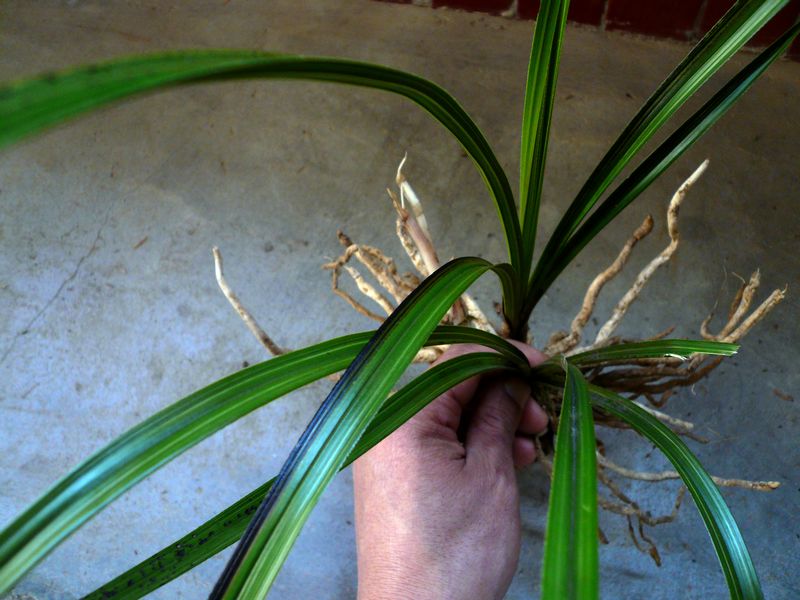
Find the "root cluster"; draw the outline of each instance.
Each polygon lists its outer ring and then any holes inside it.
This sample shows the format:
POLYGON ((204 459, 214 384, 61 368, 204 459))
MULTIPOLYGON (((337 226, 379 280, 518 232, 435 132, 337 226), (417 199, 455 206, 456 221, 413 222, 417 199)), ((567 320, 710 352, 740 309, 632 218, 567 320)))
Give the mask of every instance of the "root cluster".
MULTIPOLYGON (((440 263, 420 199, 402 173, 405 157, 396 171, 397 191, 386 189, 396 212, 396 234, 416 273, 399 271, 394 260, 378 248, 353 242, 343 231, 336 232, 344 252, 321 267, 331 272, 331 290, 359 313, 381 323, 440 263), (361 297, 342 289, 342 277, 349 278, 361 297)), ((582 304, 567 330, 553 333, 543 349, 545 354, 567 356, 621 342, 655 340, 669 336, 674 327, 644 339, 627 339, 615 334, 622 320, 657 270, 673 257, 680 243, 679 212, 689 190, 708 167, 707 159, 690 176, 673 195, 667 210, 668 245, 639 271, 631 286, 622 296, 591 342, 581 345, 587 324, 590 320, 603 287, 623 270, 636 245, 653 231, 654 220, 649 214, 625 243, 612 263, 594 277, 587 289, 582 304)), ((724 358, 695 354, 687 359, 669 357, 611 362, 592 365, 583 372, 589 381, 624 395, 649 412, 677 434, 704 443, 708 441, 696 433, 694 423, 671 416, 662 410, 676 390, 699 382, 721 363, 724 358)), ((676 518, 686 490, 681 486, 669 514, 654 516, 626 494, 612 477, 656 483, 680 478, 675 471, 646 472, 618 465, 607 458, 603 444, 598 440, 597 460, 599 481, 606 493, 598 498, 601 508, 627 518, 629 533, 636 547, 650 556, 659 566, 662 561, 656 545, 643 528, 669 522, 676 518)), ((700 324, 700 333, 703 339, 737 343, 785 297, 786 289, 776 289, 751 311, 760 282, 760 273, 757 269, 747 281, 743 280, 728 309, 725 323, 717 333, 712 333, 710 327, 714 311, 700 324)), ((259 342, 272 356, 286 352, 269 337, 230 289, 223 275, 221 254, 216 246, 213 250, 218 284, 226 297, 259 342)), ((465 293, 454 304, 441 323, 474 327, 494 333, 506 331, 504 325, 494 326, 473 298, 465 293)), ((718 486, 736 487, 757 491, 770 491, 780 486, 778 482, 712 477, 718 486)), ((542 402, 551 417, 550 437, 557 421, 561 398, 551 392, 542 402)), ((415 362, 433 362, 447 347, 424 348, 416 355, 415 362)), ((552 468, 546 436, 536 440, 541 462, 549 472, 552 468)), ((597 412, 594 421, 601 427, 628 428, 627 424, 597 412)), ((604 532, 598 531, 601 541, 606 542, 604 532)))

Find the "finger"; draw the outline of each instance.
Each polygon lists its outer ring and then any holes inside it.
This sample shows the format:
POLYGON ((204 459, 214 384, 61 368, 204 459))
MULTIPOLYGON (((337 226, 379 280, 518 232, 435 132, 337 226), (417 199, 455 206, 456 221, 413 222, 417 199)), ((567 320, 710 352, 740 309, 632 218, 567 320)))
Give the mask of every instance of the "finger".
POLYGON ((516 436, 513 442, 512 450, 514 465, 517 468, 522 468, 531 465, 536 460, 536 450, 534 442, 532 439, 526 437, 516 436))
MULTIPOLYGON (((442 397, 447 397, 458 404, 462 408, 473 398, 478 388, 480 381, 480 375, 476 375, 458 384, 443 394, 442 397)), ((491 351, 489 348, 475 344, 453 344, 438 358, 430 366, 434 366, 453 358, 471 353, 491 351)))
POLYGON ((465 443, 468 462, 473 455, 488 460, 492 464, 499 466, 512 461, 512 447, 516 431, 519 425, 525 403, 530 396, 530 387, 524 380, 517 378, 510 379, 493 379, 482 389, 478 391, 478 402, 467 426, 465 443))
MULTIPOLYGON (((426 432, 431 424, 442 426, 456 437, 462 419, 463 409, 475 395, 480 384, 481 378, 478 374, 454 386, 432 401, 411 419, 409 427, 422 427, 426 432)), ((474 344, 453 344, 430 366, 436 365, 456 357, 477 352, 487 351, 487 348, 474 344)))
POLYGON ((544 362, 548 359, 547 355, 527 344, 516 340, 507 340, 520 350, 526 357, 532 367, 540 364, 544 362))
POLYGON ((517 432, 528 435, 534 435, 540 433, 546 429, 549 421, 547 414, 544 410, 533 398, 529 398, 524 406, 521 419, 517 432))

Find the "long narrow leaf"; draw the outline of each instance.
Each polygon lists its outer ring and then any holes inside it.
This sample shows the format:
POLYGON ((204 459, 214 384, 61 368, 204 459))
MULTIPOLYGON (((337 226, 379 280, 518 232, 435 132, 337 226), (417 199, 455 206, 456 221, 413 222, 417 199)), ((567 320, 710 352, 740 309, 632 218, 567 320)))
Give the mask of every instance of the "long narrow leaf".
MULTIPOLYGON (((112 597, 116 600, 133 600, 151 592, 213 556, 240 538, 258 507, 262 503, 274 481, 270 479, 267 483, 254 490, 194 530, 87 595, 84 600, 99 600, 112 597)), ((431 368, 389 398, 371 423, 343 466, 348 465, 383 439, 443 392, 470 377, 491 371, 520 371, 520 364, 507 356, 497 354, 476 353, 456 357, 431 368)))
POLYGON ((529 63, 523 114, 520 163, 520 208, 523 242, 523 266, 529 267, 521 272, 527 278, 535 247, 539 211, 549 135, 559 64, 561 48, 569 4, 569 0, 546 0, 542 2, 536 22, 529 63))
POLYGON ((435 326, 456 299, 474 280, 494 266, 483 259, 466 257, 453 260, 432 274, 401 303, 351 365, 326 399, 291 453, 269 494, 257 512, 212 593, 211 598, 261 598, 265 596, 309 515, 325 488, 342 465, 386 398, 391 388, 435 326))
POLYGON ((632 174, 620 184, 553 257, 550 269, 535 281, 528 299, 531 309, 541 296, 563 270, 591 240, 639 195, 718 120, 785 51, 800 32, 800 22, 789 29, 735 76, 695 113, 688 119, 638 166, 632 174))
POLYGON ((731 598, 739 600, 761 600, 763 595, 755 569, 737 524, 718 489, 699 461, 678 436, 654 417, 630 401, 608 390, 594 386, 589 386, 593 404, 627 423, 659 448, 671 462, 683 480, 692 496, 710 535, 728 585, 731 598))
POLYGON ((370 334, 356 334, 333 340, 281 356, 231 375, 179 401, 136 426, 90 458, 48 491, 0 534, 0 590, 7 590, 17 579, 61 540, 117 496, 179 453, 247 413, 290 391, 326 375, 345 368, 367 341, 370 334))
POLYGON ((178 52, 123 59, 8 84, 0 89, 0 147, 89 110, 126 97, 161 88, 191 83, 233 79, 272 78, 326 81, 379 89, 402 95, 421 106, 454 135, 475 162, 494 199, 506 237, 511 264, 518 270, 521 264, 522 248, 520 227, 510 185, 494 153, 476 124, 454 99, 442 88, 418 76, 382 66, 340 59, 297 56, 249 51, 209 50, 178 52))
POLYGON ((593 422, 586 381, 578 369, 564 361, 563 366, 567 373, 562 406, 558 426, 542 570, 542 599, 547 600, 590 600, 598 597, 599 588, 598 569, 598 545, 596 448, 593 422))
POLYGON ((569 361, 573 364, 582 366, 596 363, 634 360, 644 358, 654 358, 666 356, 676 356, 682 358, 687 358, 693 354, 698 353, 712 355, 730 356, 736 353, 739 348, 738 344, 710 341, 675 339, 660 340, 617 344, 595 349, 570 356, 569 361))
POLYGON ((541 277, 550 270, 557 252, 567 241, 600 197, 643 145, 649 140, 675 111, 696 91, 753 35, 786 4, 788 0, 741 0, 735 4, 692 50, 672 72, 640 109, 594 170, 560 221, 549 241, 536 267, 531 283, 531 290, 542 288, 541 277))
MULTIPOLYGON (((295 389, 346 367, 375 333, 365 332, 335 339, 284 355, 240 371, 186 397, 139 424, 77 467, 0 533, 0 593, 6 590, 39 560, 73 531, 121 494, 152 472, 190 447, 246 414, 295 389)), ((518 349, 496 336, 473 329, 452 326, 439 328, 429 337, 428 344, 475 343, 494 349, 524 368, 528 362, 518 349)))

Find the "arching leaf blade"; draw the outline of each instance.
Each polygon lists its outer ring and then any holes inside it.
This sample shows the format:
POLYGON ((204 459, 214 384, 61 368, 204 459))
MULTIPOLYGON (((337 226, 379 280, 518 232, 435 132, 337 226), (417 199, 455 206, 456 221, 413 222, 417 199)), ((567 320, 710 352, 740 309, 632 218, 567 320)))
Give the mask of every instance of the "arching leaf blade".
MULTIPOLYGON (((118 438, 77 467, 47 492, 0 533, 0 590, 6 590, 37 562, 71 533, 125 491, 186 450, 225 426, 294 389, 345 368, 357 355, 375 333, 370 331, 337 338, 263 362, 222 379, 180 400, 144 421, 118 438)), ((515 347, 497 336, 470 328, 448 326, 435 329, 425 344, 475 343, 493 349, 524 368, 528 364, 523 354, 515 347)))
POLYGON ((677 435, 651 415, 630 401, 606 389, 589 385, 593 405, 624 421, 658 447, 671 462, 687 487, 694 500, 709 533, 727 582, 731 598, 738 600, 761 600, 763 596, 758 577, 743 538, 734 519, 721 494, 711 478, 691 451, 677 435))
POLYGON ((495 202, 507 242, 511 264, 518 270, 522 263, 521 231, 512 192, 506 176, 489 144, 475 123, 450 94, 432 82, 412 74, 378 65, 341 59, 234 50, 199 50, 176 52, 121 59, 6 84, 0 90, 0 147, 88 111, 124 98, 169 87, 194 83, 237 79, 274 78, 325 81, 384 90, 404 96, 422 107, 455 136, 477 166, 495 202))
MULTIPOLYGON (((256 510, 266 496, 275 479, 271 480, 254 490, 194 530, 87 595, 84 600, 99 600, 112 597, 118 600, 131 600, 149 593, 190 570, 235 542, 241 537, 256 510)), ((507 356, 497 354, 476 353, 456 357, 433 367, 415 379, 389 398, 371 423, 345 463, 347 466, 391 433, 443 392, 470 377, 488 372, 505 371, 520 371, 519 363, 507 356)))
POLYGON ((459 295, 478 277, 494 266, 483 259, 467 257, 450 261, 428 277, 400 304, 350 366, 323 403, 290 455, 279 476, 241 540, 212 593, 210 598, 260 598, 266 595, 295 540, 319 498, 385 400, 392 386, 408 365, 426 338, 459 295))
POLYGON ((368 333, 347 336, 284 355, 233 374, 190 395, 149 418, 118 438, 79 466, 59 482, 0 533, 0 590, 6 590, 61 540, 124 491, 175 456, 236 419, 290 391, 326 375, 345 368, 370 337, 368 333))

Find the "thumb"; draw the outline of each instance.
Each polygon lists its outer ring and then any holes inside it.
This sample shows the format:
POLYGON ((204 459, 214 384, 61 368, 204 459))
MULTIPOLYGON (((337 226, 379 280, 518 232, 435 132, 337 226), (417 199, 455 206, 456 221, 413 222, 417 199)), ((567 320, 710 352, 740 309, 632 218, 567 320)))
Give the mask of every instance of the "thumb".
POLYGON ((487 459, 491 464, 499 465, 505 462, 513 466, 512 447, 516 431, 521 420, 524 406, 530 396, 530 387, 522 378, 492 380, 480 394, 478 403, 467 427, 465 443, 468 461, 470 453, 474 453, 487 459))

